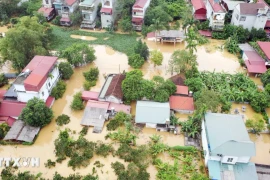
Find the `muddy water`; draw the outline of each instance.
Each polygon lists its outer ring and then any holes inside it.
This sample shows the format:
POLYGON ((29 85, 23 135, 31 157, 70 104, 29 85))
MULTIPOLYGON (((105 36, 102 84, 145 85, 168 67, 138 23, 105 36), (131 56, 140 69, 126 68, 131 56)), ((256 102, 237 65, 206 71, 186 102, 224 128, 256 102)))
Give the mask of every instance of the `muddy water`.
POLYGON ((256 147, 256 156, 251 158, 251 161, 255 163, 267 165, 270 165, 270 135, 268 134, 262 134, 258 136, 253 134, 249 134, 250 138, 254 143, 255 141, 256 147))
POLYGON ((263 118, 261 114, 260 113, 256 113, 249 104, 241 104, 233 103, 232 106, 230 113, 233 114, 234 114, 234 110, 237 108, 239 112, 239 114, 243 116, 243 118, 244 122, 249 119, 260 118, 262 119, 263 118), (242 106, 246 106, 246 112, 242 112, 242 106))
POLYGON ((72 38, 84 40, 93 41, 91 40, 96 40, 97 38, 89 36, 86 36, 74 35, 69 36, 72 38))
POLYGON ((3 33, 4 31, 4 33, 8 31, 8 30, 7 26, 2 26, 4 27, 0 27, 0 33, 3 33))
POLYGON ((111 47, 107 46, 106 45, 106 49, 104 50, 106 50, 106 54, 111 55, 115 54, 115 49, 114 51, 111 47))
POLYGON ((263 86, 263 82, 262 84, 260 77, 256 77, 253 75, 249 75, 249 77, 255 84, 259 86, 263 86))

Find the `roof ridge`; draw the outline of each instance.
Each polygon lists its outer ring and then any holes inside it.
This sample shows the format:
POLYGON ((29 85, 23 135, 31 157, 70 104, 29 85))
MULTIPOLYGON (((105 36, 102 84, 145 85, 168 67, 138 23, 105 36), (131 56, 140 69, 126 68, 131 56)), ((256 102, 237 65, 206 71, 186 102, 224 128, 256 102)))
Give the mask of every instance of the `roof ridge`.
MULTIPOLYGON (((118 74, 114 76, 118 76, 118 79, 117 79, 114 87, 111 94, 113 95, 115 91, 116 87, 118 84, 120 78, 122 74, 118 74)), ((114 78, 114 77, 113 76, 113 78, 114 78)))

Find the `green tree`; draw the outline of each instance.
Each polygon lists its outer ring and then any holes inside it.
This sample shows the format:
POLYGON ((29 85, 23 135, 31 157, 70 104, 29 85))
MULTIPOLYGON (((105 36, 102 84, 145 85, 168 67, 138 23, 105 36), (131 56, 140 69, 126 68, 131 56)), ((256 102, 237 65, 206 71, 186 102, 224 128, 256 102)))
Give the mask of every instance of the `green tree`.
POLYGON ((218 94, 215 92, 211 90, 203 89, 200 94, 196 101, 195 105, 197 109, 198 109, 203 106, 205 105, 207 108, 207 109, 212 111, 213 112, 217 112, 219 108, 221 105, 220 99, 218 94))
POLYGON ((255 112, 262 112, 267 108, 269 107, 269 101, 270 99, 269 95, 265 92, 261 92, 257 91, 252 98, 250 104, 251 106, 255 112))
POLYGON ((147 60, 149 56, 149 51, 148 47, 145 42, 143 44, 141 40, 139 40, 134 49, 135 54, 141 54, 139 55, 145 59, 143 60, 147 60))
POLYGON ((63 124, 68 124, 70 121, 70 117, 68 115, 64 114, 61 115, 56 118, 56 124, 60 126, 65 125, 63 124))
POLYGON ((133 54, 129 56, 128 57, 128 63, 131 67, 136 68, 141 68, 144 63, 144 58, 139 55, 141 54, 133 54))
POLYGON ((142 93, 143 75, 141 71, 139 70, 134 70, 127 73, 126 72, 126 76, 122 83, 122 89, 125 101, 128 103, 129 103, 133 100, 138 100, 142 98, 142 93))
POLYGON ((98 67, 94 68, 90 68, 90 70, 86 72, 83 73, 83 77, 84 76, 86 80, 91 82, 92 81, 97 81, 99 75, 99 71, 98 67))
POLYGON ((11 60, 13 68, 17 70, 17 71, 21 71, 30 61, 35 55, 48 55, 48 44, 51 39, 51 30, 50 26, 46 23, 44 24, 40 24, 37 17, 21 17, 17 26, 6 33, 6 37, 0 42, 0 52, 2 56, 4 61, 11 60))
POLYGON ((1 87, 9 83, 8 80, 2 72, 0 75, 0 87, 1 87))
POLYGON ((10 128, 8 124, 6 123, 1 123, 0 126, 0 139, 3 139, 9 130, 10 128))
POLYGON ((56 85, 52 90, 51 92, 51 96, 55 97, 56 100, 63 97, 64 92, 65 94, 66 87, 66 83, 64 81, 60 80, 59 80, 56 85))
POLYGON ((159 5, 155 7, 151 8, 148 8, 145 15, 144 20, 145 25, 150 26, 152 30, 157 32, 166 28, 167 29, 169 28, 168 24, 174 19, 169 15, 169 13, 165 11, 166 5, 166 3, 159 3, 159 5))
POLYGON ((71 104, 71 109, 74 110, 82 110, 84 107, 82 98, 82 94, 83 93, 79 92, 77 93, 73 96, 73 100, 71 104))
POLYGON ((60 75, 61 73, 61 77, 64 81, 65 80, 71 79, 70 78, 74 72, 71 65, 67 62, 61 62, 58 67, 59 69, 60 75))
POLYGON ((25 123, 31 126, 38 127, 43 127, 51 122, 51 121, 53 117, 53 111, 49 108, 46 105, 43 101, 35 97, 35 98, 32 99, 28 101, 26 106, 22 111, 19 117, 19 119, 23 120, 25 123))
POLYGON ((238 38, 235 32, 233 35, 234 36, 229 37, 226 41, 225 43, 225 47, 228 51, 229 52, 233 54, 235 54, 241 51, 240 50, 240 49, 238 45, 239 41, 238 43, 238 38))
POLYGON ((129 17, 126 17, 122 18, 119 22, 119 26, 123 32, 131 32, 133 29, 132 23, 130 18, 129 17))
POLYGON ((186 85, 188 86, 190 91, 195 92, 201 91, 202 87, 203 89, 204 84, 201 78, 197 77, 193 78, 190 78, 185 80, 185 85, 186 85))
POLYGON ((89 47, 89 45, 84 43, 75 43, 73 44, 64 50, 60 52, 60 56, 63 58, 66 58, 70 64, 76 66, 80 66, 86 63, 90 63, 94 61, 96 58, 95 53, 94 55, 95 51, 93 48, 94 47, 89 47))
POLYGON ((197 51, 196 47, 198 44, 198 38, 199 40, 197 33, 196 34, 194 30, 193 27, 189 28, 188 31, 187 36, 185 40, 187 43, 186 50, 187 48, 192 55, 195 52, 193 51, 197 51))
POLYGON ((72 25, 77 26, 78 24, 79 26, 82 20, 82 16, 80 11, 75 11, 77 12, 73 12, 70 16, 71 22, 72 20, 72 25))
POLYGON ((154 50, 150 52, 150 59, 154 64, 154 66, 158 65, 159 67, 162 63, 163 59, 163 55, 160 51, 154 50))
POLYGON ((262 82, 264 86, 267 86, 265 85, 270 84, 270 69, 269 69, 264 73, 262 74, 261 79, 262 82))
POLYGON ((158 76, 154 76, 152 80, 154 83, 153 100, 159 102, 167 102, 170 96, 171 95, 176 92, 176 88, 175 84, 170 80, 166 80, 166 82, 162 77, 158 76))
POLYGON ((105 126, 107 126, 107 130, 112 131, 110 130, 115 130, 120 126, 124 125, 125 122, 130 122, 132 118, 129 114, 123 113, 125 112, 120 111, 120 113, 119 111, 111 121, 110 119, 110 122, 105 126))
POLYGON ((261 134, 259 133, 261 132, 266 128, 265 125, 264 121, 261 119, 256 118, 254 119, 248 119, 245 124, 248 129, 249 129, 251 133, 257 134, 261 134))
POLYGON ((169 61, 169 70, 173 75, 173 72, 179 73, 179 74, 183 72, 183 73, 190 69, 194 66, 197 65, 196 56, 197 55, 192 54, 189 52, 185 50, 176 50, 172 55, 170 60, 169 61))
POLYGON ((155 36, 157 39, 157 32, 158 34, 161 30, 165 29, 164 21, 163 23, 162 21, 161 23, 160 18, 157 18, 152 20, 153 21, 153 25, 152 23, 149 28, 153 31, 155 31, 155 36))

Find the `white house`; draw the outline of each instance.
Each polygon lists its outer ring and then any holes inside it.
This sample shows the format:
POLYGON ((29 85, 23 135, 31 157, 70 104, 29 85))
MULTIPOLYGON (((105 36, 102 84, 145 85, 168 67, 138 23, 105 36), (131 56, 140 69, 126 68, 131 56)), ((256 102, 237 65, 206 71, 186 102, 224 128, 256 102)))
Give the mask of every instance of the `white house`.
POLYGON ((202 142, 205 160, 205 165, 208 166, 210 179, 214 179, 221 180, 225 176, 229 174, 233 179, 258 180, 254 163, 249 162, 251 157, 256 155, 256 150, 255 145, 250 139, 243 120, 241 115, 220 114, 216 113, 206 113, 205 118, 202 122, 202 142))
POLYGON ((81 28, 91 28, 89 29, 95 28, 96 22, 95 22, 97 14, 98 8, 99 3, 100 5, 100 0, 81 0, 81 3, 80 1, 79 5, 83 20, 81 24, 81 28))
POLYGON ((46 21, 50 21, 55 15, 55 11, 53 7, 52 6, 52 0, 42 0, 42 7, 37 11, 40 13, 44 15, 44 17, 48 20, 46 21))
POLYGON ((31 99, 35 97, 42 99, 45 103, 48 98, 50 94, 52 89, 56 84, 58 81, 60 76, 58 68, 56 64, 58 59, 57 57, 47 56, 35 56, 31 61, 18 76, 14 82, 13 84, 15 89, 14 90, 17 94, 17 101, 22 102, 27 102, 31 99))
POLYGON ((60 25, 65 26, 69 26, 73 23, 72 22, 70 18, 70 14, 71 14, 77 9, 79 4, 79 0, 54 0, 53 4, 55 8, 56 12, 60 17, 61 15, 60 24, 60 25))
POLYGON ((124 81, 125 75, 121 74, 111 74, 109 75, 108 75, 104 84, 99 94, 98 99, 100 101, 105 101, 115 103, 119 103, 119 104, 123 103, 123 99, 122 84, 123 79, 124 81))
POLYGON ((207 0, 206 6, 207 12, 207 18, 209 21, 209 27, 211 27, 213 31, 222 31, 224 26, 225 17, 226 13, 226 9, 223 6, 219 0, 207 0))
POLYGON ((223 6, 226 10, 228 12, 233 12, 234 8, 239 4, 241 3, 245 3, 245 1, 235 0, 221 0, 222 7, 223 6))
POLYGON ((100 11, 101 15, 101 24, 102 28, 110 27, 110 26, 115 23, 114 22, 116 18, 117 15, 116 10, 117 1, 115 0, 101 0, 102 4, 102 7, 100 11))
POLYGON ((253 28, 258 29, 264 29, 265 26, 267 21, 270 16, 269 9, 269 7, 262 3, 243 3, 239 4, 235 7, 232 15, 231 24, 235 25, 236 26, 241 26, 250 30, 253 28))
POLYGON ((134 29, 140 31, 142 30, 142 26, 143 24, 145 14, 147 9, 150 4, 150 0, 137 0, 133 6, 132 9, 132 25, 134 29))

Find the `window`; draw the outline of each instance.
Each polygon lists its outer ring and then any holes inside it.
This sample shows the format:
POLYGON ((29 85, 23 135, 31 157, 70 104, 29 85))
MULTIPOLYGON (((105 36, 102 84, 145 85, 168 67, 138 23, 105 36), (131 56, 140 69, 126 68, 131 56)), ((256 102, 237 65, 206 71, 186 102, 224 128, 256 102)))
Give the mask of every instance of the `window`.
POLYGON ((45 0, 47 5, 48 4, 49 4, 48 0, 45 0))
POLYGON ((245 16, 241 16, 240 19, 240 21, 245 21, 246 19, 246 17, 245 16))
POLYGON ((48 85, 50 88, 51 85, 49 81, 48 85))
POLYGON ((136 12, 133 12, 133 15, 136 15, 136 12))
POLYGON ((227 161, 228 162, 230 163, 233 162, 233 158, 228 158, 227 161))
POLYGON ((44 96, 44 92, 42 92, 42 96, 44 96))

